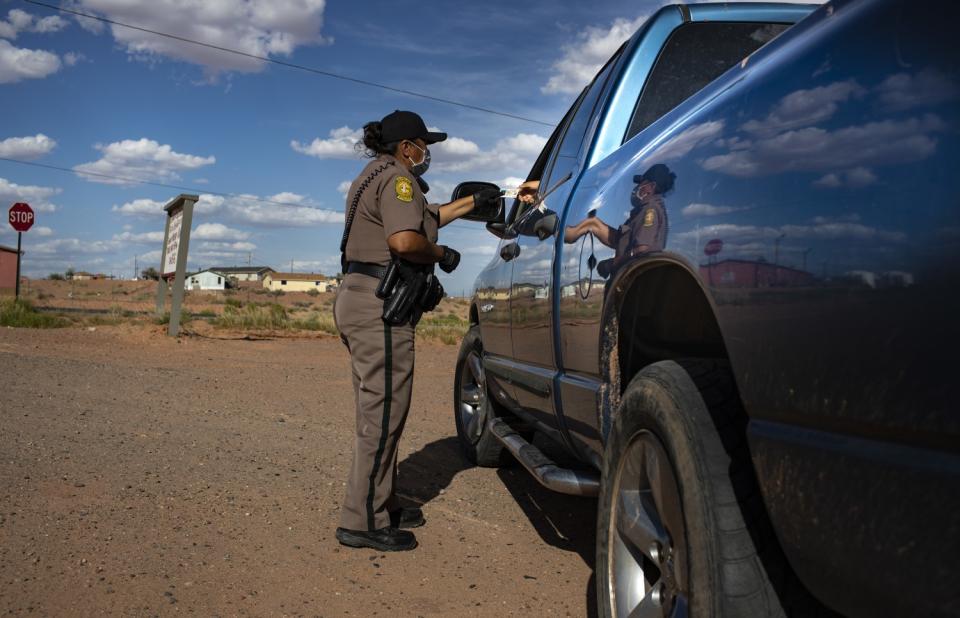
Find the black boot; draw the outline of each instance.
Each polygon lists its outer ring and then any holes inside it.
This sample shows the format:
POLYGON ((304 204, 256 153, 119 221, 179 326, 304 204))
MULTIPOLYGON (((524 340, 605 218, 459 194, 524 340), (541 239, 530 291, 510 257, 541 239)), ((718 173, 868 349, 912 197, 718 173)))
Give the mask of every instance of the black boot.
POLYGON ((382 551, 404 551, 411 550, 418 546, 414 533, 392 527, 386 527, 371 531, 351 530, 337 527, 336 532, 336 538, 343 545, 356 548, 367 547, 382 551))
POLYGON ((415 528, 425 525, 425 520, 422 510, 417 507, 403 507, 389 513, 392 527, 404 529, 415 528))

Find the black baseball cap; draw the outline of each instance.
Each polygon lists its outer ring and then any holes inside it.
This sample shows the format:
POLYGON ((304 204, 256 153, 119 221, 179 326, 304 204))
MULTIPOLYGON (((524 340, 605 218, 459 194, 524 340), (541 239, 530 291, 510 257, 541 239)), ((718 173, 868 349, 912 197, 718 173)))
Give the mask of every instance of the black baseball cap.
POLYGON ((421 139, 428 144, 444 141, 447 137, 446 133, 428 131, 424 122, 418 114, 408 111, 396 110, 383 118, 381 122, 382 127, 381 134, 382 141, 387 144, 404 140, 421 139))
POLYGON ((655 193, 665 193, 669 191, 673 188, 676 175, 664 164, 654 164, 643 175, 635 175, 633 179, 635 183, 640 184, 647 181, 655 183, 657 188, 655 193))

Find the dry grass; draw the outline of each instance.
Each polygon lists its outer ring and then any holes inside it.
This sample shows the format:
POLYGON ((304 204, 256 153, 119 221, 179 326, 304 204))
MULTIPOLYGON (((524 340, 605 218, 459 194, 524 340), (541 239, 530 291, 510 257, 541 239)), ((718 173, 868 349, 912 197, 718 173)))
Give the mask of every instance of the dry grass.
POLYGON ((40 313, 36 311, 27 300, 3 299, 0 303, 0 326, 7 327, 34 328, 62 328, 70 325, 70 321, 59 316, 40 313))

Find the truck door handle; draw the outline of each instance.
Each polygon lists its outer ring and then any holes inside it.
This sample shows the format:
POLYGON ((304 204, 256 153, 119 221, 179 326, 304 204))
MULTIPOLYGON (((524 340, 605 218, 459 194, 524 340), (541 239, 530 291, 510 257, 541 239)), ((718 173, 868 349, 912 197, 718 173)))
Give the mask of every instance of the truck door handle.
POLYGON ((517 257, 520 253, 520 249, 519 244, 515 242, 512 242, 505 245, 501 248, 500 253, 501 258, 505 261, 509 261, 517 257))

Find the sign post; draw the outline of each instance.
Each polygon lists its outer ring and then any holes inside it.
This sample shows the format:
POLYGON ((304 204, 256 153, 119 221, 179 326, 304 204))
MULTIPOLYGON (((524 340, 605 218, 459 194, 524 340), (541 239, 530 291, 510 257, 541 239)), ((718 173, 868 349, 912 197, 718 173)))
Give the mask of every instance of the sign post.
POLYGON ((28 231, 32 226, 35 220, 34 212, 28 204, 19 202, 12 205, 8 212, 8 220, 11 226, 18 232, 17 239, 17 259, 15 293, 15 298, 19 299, 20 290, 21 268, 22 242, 22 232, 28 231))
POLYGON ((158 282, 156 308, 157 314, 162 314, 166 295, 169 285, 169 279, 173 279, 172 302, 169 321, 168 336, 178 336, 184 290, 184 284, 193 208, 199 197, 195 195, 181 194, 169 202, 164 208, 167 216, 161 262, 160 277, 158 282))

